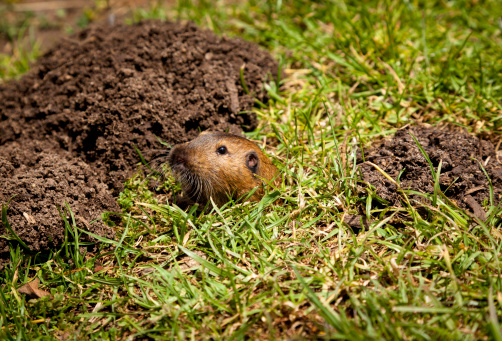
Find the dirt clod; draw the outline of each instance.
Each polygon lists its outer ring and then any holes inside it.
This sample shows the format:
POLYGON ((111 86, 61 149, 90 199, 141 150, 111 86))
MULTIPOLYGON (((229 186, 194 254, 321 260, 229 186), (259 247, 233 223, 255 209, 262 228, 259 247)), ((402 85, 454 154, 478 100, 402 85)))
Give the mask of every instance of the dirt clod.
MULTIPOLYGON (((434 182, 429 164, 419 149, 410 133, 414 135, 429 157, 436 172, 441 161, 441 167, 439 183, 441 191, 461 208, 468 208, 480 219, 486 218, 482 208, 488 204, 490 199, 489 182, 480 165, 481 162, 492 182, 494 194, 494 205, 498 204, 502 196, 502 165, 497 162, 494 145, 490 141, 482 140, 456 127, 448 126, 442 129, 422 125, 408 127, 397 131, 393 137, 382 141, 379 145, 372 148, 365 156, 365 160, 375 164, 396 181, 399 176, 399 183, 402 189, 408 189, 424 193, 434 193, 434 182)), ((367 162, 363 163, 360 155, 358 162, 364 180, 375 187, 378 196, 393 205, 402 206, 402 197, 395 185, 383 176, 380 172, 367 162)), ((427 201, 423 197, 411 194, 410 198, 423 202, 427 201)))

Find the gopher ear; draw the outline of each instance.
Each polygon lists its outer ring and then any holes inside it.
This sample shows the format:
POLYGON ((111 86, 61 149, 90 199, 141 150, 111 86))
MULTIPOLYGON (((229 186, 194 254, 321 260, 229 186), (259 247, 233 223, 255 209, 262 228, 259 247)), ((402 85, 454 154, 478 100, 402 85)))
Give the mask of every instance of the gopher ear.
POLYGON ((254 150, 246 155, 246 166, 254 173, 256 173, 258 169, 259 163, 259 159, 257 154, 254 150))

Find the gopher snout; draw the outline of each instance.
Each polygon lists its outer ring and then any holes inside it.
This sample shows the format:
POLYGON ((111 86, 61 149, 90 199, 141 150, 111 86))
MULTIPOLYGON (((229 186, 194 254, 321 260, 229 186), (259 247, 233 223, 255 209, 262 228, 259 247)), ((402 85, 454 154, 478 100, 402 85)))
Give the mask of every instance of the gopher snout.
POLYGON ((186 155, 183 155, 183 151, 178 148, 174 147, 169 154, 168 162, 171 167, 171 169, 175 171, 178 170, 185 169, 187 165, 187 159, 186 155))

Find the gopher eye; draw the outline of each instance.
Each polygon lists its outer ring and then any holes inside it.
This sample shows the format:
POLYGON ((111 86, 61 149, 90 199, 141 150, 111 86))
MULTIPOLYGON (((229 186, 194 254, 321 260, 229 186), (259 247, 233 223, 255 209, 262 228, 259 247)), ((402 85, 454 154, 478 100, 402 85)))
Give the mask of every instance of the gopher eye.
POLYGON ((217 153, 221 155, 223 155, 227 153, 227 149, 226 146, 221 146, 217 149, 217 153))

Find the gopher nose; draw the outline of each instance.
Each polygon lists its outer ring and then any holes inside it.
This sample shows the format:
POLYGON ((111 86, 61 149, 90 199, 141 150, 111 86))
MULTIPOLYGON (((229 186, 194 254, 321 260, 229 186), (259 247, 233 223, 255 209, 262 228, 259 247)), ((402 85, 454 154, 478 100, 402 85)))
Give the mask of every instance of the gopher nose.
POLYGON ((184 164, 186 163, 186 159, 182 156, 181 155, 177 155, 174 160, 176 164, 184 164))
POLYGON ((169 159, 169 165, 170 163, 171 167, 180 166, 186 166, 187 162, 187 160, 186 158, 180 150, 181 149, 175 148, 171 150, 171 151, 169 159))

